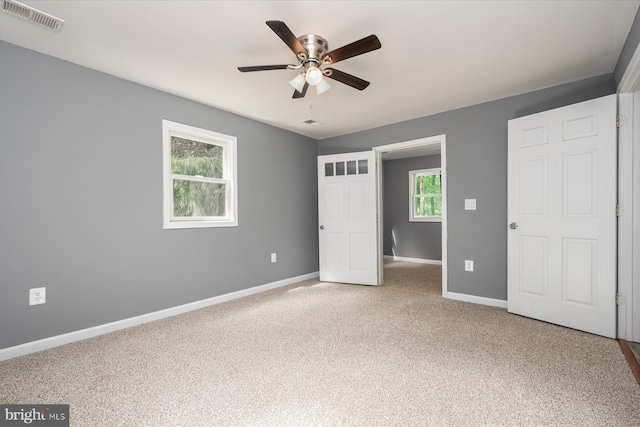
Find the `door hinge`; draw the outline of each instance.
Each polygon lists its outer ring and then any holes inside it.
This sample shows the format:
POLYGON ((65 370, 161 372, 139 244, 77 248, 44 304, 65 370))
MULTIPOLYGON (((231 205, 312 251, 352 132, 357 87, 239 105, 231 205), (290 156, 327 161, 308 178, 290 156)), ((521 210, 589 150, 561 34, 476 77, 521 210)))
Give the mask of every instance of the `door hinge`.
POLYGON ((616 205, 615 211, 616 217, 619 217, 620 215, 620 205, 616 205))
POLYGON ((626 124, 626 117, 618 115, 616 117, 616 126, 617 128, 621 127, 626 124))
POLYGON ((616 306, 618 306, 626 304, 626 299, 624 295, 619 293, 616 293, 615 302, 616 306))

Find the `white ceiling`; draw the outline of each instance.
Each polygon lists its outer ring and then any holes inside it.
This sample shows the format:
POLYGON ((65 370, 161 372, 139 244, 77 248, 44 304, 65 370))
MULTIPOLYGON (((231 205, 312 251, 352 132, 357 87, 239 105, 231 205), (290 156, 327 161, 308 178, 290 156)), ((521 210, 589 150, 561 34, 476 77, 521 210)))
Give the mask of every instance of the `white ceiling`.
POLYGON ((18 45, 318 139, 354 132, 612 72, 637 10, 640 1, 214 1, 25 1, 21 2, 67 21, 59 35, 0 12, 0 39, 18 45), (326 38, 331 50, 375 33, 381 41, 382 49, 336 63, 335 68, 372 82, 362 93, 331 79, 331 91, 299 100, 291 99, 293 91, 288 82, 297 72, 289 70, 240 73, 237 66, 295 63, 295 56, 266 24, 267 20, 283 20, 297 36, 311 32, 326 38), (315 128, 301 122, 311 118, 325 124, 315 128))

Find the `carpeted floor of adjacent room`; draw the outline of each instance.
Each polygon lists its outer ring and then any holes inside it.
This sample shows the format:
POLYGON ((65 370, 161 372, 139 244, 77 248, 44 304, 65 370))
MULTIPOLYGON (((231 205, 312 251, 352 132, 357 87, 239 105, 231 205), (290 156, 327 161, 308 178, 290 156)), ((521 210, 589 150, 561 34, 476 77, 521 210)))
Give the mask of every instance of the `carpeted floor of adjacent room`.
POLYGON ((445 299, 438 295, 439 266, 394 264, 387 263, 385 287, 371 287, 307 281, 170 318, 0 363, 0 403, 70 403, 71 426, 412 426, 439 425, 466 426, 640 426, 640 390, 616 341, 509 314, 506 310, 445 299), (435 277, 422 289, 412 278, 435 277))

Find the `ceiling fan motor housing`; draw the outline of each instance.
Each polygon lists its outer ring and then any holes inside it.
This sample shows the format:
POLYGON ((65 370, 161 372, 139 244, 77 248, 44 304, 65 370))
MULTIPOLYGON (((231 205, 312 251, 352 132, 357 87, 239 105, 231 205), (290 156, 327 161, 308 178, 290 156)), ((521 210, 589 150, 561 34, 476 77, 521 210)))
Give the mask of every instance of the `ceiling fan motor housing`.
POLYGON ((321 60, 324 54, 328 52, 328 42, 323 38, 317 35, 311 34, 306 34, 297 38, 303 46, 307 52, 307 58, 301 62, 306 65, 306 64, 311 62, 320 65, 321 60))

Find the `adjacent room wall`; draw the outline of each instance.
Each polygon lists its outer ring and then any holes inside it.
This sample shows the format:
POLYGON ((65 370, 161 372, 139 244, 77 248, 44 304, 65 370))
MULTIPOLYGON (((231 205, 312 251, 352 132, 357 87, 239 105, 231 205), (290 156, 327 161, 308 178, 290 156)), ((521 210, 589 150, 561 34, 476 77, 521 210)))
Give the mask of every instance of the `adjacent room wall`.
POLYGON ((409 222, 409 171, 441 167, 440 155, 432 155, 401 159, 384 161, 383 178, 383 247, 384 255, 427 260, 442 260, 442 242, 441 238, 442 226, 441 222, 409 222))
POLYGON ((507 122, 511 119, 586 100, 615 93, 615 83, 612 73, 576 82, 390 125, 319 141, 319 154, 328 154, 366 150, 373 147, 437 135, 446 134, 447 149, 448 269, 448 291, 506 301, 507 293, 507 122), (464 198, 477 198, 477 211, 464 211, 464 198), (464 272, 464 260, 474 260, 474 272, 464 272))
POLYGON ((0 349, 196 301, 318 271, 316 141, 312 139, 12 45, 0 41, 0 291, 0 349), (162 118, 238 137, 239 227, 232 228, 169 230, 162 229, 162 118), (28 307, 29 287, 47 287, 47 304, 28 307), (270 252, 277 252, 277 264, 270 263, 270 252))

